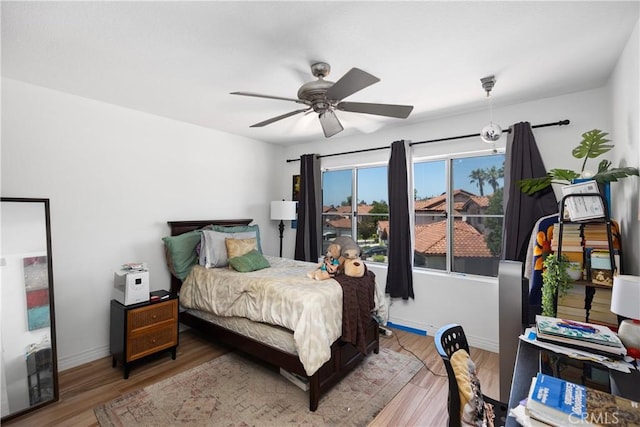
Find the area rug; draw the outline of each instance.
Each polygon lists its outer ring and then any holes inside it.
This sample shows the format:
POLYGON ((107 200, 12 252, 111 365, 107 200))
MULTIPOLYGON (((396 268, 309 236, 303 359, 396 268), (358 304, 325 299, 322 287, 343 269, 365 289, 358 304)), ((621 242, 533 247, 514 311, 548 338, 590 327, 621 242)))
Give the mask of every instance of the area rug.
POLYGON ((320 399, 318 411, 310 412, 308 394, 281 375, 234 353, 228 353, 195 368, 111 401, 94 409, 100 426, 277 426, 366 426, 418 371, 423 366, 417 359, 386 349, 381 349, 379 354, 371 354, 351 373, 320 399))

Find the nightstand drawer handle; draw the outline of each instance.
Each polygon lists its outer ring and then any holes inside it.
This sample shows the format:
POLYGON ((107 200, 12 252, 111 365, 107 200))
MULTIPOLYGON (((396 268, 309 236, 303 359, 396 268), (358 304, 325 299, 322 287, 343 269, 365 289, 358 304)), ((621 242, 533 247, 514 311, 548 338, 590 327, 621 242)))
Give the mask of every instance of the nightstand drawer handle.
POLYGON ((152 342, 152 344, 155 344, 157 340, 155 339, 153 339, 152 342))

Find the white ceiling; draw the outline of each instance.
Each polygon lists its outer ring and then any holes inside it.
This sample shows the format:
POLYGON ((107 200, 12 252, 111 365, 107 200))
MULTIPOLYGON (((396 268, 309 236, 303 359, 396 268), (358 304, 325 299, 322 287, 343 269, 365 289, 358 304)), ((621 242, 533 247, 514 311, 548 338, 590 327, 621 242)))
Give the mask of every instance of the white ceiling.
POLYGON ((294 102, 229 95, 233 91, 247 91, 292 98, 303 83, 314 79, 308 66, 315 61, 326 61, 333 67, 328 80, 336 81, 353 66, 379 77, 381 81, 346 99, 350 101, 415 105, 412 115, 406 120, 343 112, 336 112, 346 130, 329 140, 391 126, 420 122, 435 117, 488 107, 479 78, 494 74, 498 80, 492 94, 494 107, 603 86, 638 20, 640 2, 636 0, 623 2, 602 1, 536 2, 439 1, 419 2, 301 2, 219 2, 2 2, 2 76, 250 138, 281 144, 290 144, 324 139, 316 114, 298 115, 261 128, 249 128, 253 124, 302 107, 294 102))

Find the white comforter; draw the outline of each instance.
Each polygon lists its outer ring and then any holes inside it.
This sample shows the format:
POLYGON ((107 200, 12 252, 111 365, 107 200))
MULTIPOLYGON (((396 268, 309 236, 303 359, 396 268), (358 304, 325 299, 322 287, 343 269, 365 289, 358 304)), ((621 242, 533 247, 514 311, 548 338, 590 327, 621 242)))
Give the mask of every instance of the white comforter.
POLYGON ((293 336, 298 355, 308 375, 312 374, 330 359, 330 345, 342 335, 342 290, 339 284, 332 279, 321 281, 317 281, 307 278, 306 273, 314 269, 317 264, 266 256, 272 267, 253 272, 240 273, 228 268, 207 269, 198 265, 193 268, 185 280, 180 292, 180 302, 184 307, 211 312, 219 316, 232 316, 245 317, 251 320, 281 326, 293 331, 293 336))

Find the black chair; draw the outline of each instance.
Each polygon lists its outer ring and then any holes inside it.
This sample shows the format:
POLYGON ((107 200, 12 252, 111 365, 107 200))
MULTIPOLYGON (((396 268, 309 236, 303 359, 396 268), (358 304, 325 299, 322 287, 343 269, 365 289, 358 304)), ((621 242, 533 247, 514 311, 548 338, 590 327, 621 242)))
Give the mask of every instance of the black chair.
MULTIPOLYGON (((451 356, 458 350, 464 350, 469 354, 469 346, 463 328, 457 324, 449 324, 440 328, 435 335, 434 342, 437 350, 442 359, 445 366, 448 378, 449 388, 448 399, 449 427, 461 427, 461 422, 460 415, 461 405, 458 384, 450 360, 451 356)), ((495 415, 494 426, 505 426, 508 410, 508 405, 502 402, 497 401, 483 394, 484 401, 492 406, 495 415)))

